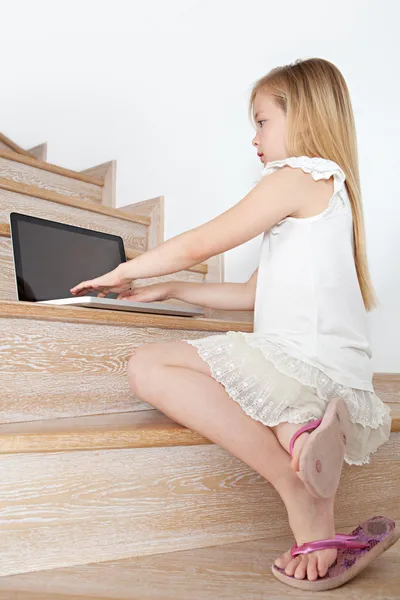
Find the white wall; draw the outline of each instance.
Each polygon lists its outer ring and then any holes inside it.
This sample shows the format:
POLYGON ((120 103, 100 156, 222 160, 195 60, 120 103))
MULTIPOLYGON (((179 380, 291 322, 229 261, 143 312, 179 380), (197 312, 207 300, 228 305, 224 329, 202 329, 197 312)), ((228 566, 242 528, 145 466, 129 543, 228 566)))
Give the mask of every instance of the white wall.
MULTIPOLYGON (((1 48, 2 64, 1 131, 24 148, 48 141, 48 161, 77 171, 115 158, 118 163, 118 206, 165 194, 166 204, 165 239, 206 222, 237 203, 248 192, 263 168, 251 143, 254 132, 247 118, 248 99, 253 82, 272 68, 302 58, 323 57, 338 65, 349 85, 356 121, 370 269, 382 305, 369 315, 374 371, 400 372, 400 214, 398 190, 400 120, 398 114, 399 75, 398 4, 396 0, 370 2, 363 0, 310 1, 222 0, 153 0, 149 2, 112 0, 25 1, 1 2, 2 23, 1 48)), ((258 264, 260 236, 226 254, 226 281, 246 281, 258 264)))

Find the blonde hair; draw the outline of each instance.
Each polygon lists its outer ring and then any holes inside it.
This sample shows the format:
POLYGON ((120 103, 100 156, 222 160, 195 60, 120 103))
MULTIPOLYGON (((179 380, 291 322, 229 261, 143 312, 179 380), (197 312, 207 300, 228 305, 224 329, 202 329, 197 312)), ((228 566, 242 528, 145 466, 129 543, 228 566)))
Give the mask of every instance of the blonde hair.
POLYGON ((345 172, 348 193, 353 213, 353 230, 355 266, 366 311, 372 310, 378 303, 370 276, 367 260, 363 210, 361 194, 358 161, 357 140, 353 112, 348 88, 343 76, 337 67, 329 61, 319 58, 299 59, 292 64, 274 68, 256 82, 251 92, 249 107, 250 119, 254 125, 253 110, 256 93, 269 94, 275 103, 283 110, 287 118, 286 137, 286 146, 290 156, 317 156, 335 161, 345 172))

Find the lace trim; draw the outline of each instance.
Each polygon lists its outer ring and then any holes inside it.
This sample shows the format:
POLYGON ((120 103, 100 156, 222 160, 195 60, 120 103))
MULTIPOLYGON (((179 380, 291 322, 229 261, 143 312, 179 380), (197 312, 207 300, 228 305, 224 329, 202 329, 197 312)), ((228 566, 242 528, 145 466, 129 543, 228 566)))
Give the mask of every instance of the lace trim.
POLYGON ((329 159, 325 159, 321 157, 315 157, 301 156, 299 157, 292 157, 267 163, 262 172, 262 176, 268 174, 285 165, 288 165, 294 168, 300 168, 307 173, 311 173, 314 180, 329 179, 332 175, 336 176, 341 185, 343 184, 346 178, 344 172, 337 163, 329 159))
MULTIPOLYGON (((278 347, 253 333, 227 331, 226 336, 215 335, 193 340, 182 340, 196 347, 200 355, 209 365, 212 376, 224 385, 227 391, 234 401, 240 404, 246 414, 268 426, 274 426, 283 421, 299 424, 318 418, 322 415, 305 410, 296 411, 293 404, 301 391, 295 384, 289 389, 286 381, 279 381, 277 377, 268 371, 268 365, 261 364, 254 365, 255 357, 245 352, 235 356, 229 348, 234 347, 232 336, 240 336, 248 346, 258 348, 279 373, 290 376, 297 383, 309 388, 315 388, 316 395, 327 403, 330 398, 341 396, 346 403, 351 421, 375 429, 383 425, 390 432, 391 417, 389 408, 372 392, 345 387, 333 381, 324 373, 316 368, 290 356, 278 347), (251 387, 261 383, 262 387, 261 394, 251 387), (242 368, 247 367, 246 360, 251 363, 246 376, 242 368), (267 400, 274 393, 279 400, 267 400), (287 415, 283 414, 288 409, 287 415)), ((352 465, 361 465, 370 463, 370 456, 379 449, 380 445, 358 460, 345 454, 344 461, 352 465)))
POLYGON ((270 343, 264 338, 244 332, 233 332, 243 336, 248 345, 259 348, 267 359, 271 361, 277 369, 286 374, 297 379, 302 385, 313 387, 320 398, 328 402, 332 398, 339 396, 343 397, 348 408, 350 420, 354 423, 359 423, 364 426, 368 426, 372 428, 379 428, 385 421, 385 417, 390 416, 390 408, 373 392, 347 387, 334 381, 319 369, 291 356, 280 348, 270 343))

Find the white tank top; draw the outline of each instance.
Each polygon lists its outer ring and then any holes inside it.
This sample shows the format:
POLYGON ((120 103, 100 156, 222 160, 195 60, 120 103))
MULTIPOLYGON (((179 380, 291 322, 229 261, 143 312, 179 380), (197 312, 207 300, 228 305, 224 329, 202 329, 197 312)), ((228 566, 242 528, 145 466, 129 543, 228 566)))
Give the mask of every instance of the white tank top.
POLYGON ((320 369, 329 377, 342 385, 365 390, 373 391, 370 343, 368 339, 367 316, 357 276, 354 259, 353 224, 351 206, 345 183, 345 174, 336 162, 318 157, 300 156, 267 163, 262 172, 262 177, 286 165, 311 173, 314 180, 334 176, 334 192, 327 209, 315 216, 304 218, 287 217, 264 233, 260 253, 254 312, 254 331, 280 347, 289 355, 320 369))

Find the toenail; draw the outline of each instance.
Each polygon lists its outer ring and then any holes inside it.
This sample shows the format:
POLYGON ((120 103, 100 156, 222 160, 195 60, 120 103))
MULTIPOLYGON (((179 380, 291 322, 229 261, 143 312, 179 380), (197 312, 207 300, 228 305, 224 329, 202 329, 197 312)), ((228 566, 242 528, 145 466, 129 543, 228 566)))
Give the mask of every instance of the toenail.
POLYGON ((322 468, 321 461, 319 460, 317 460, 316 464, 316 468, 317 472, 321 472, 322 468))

